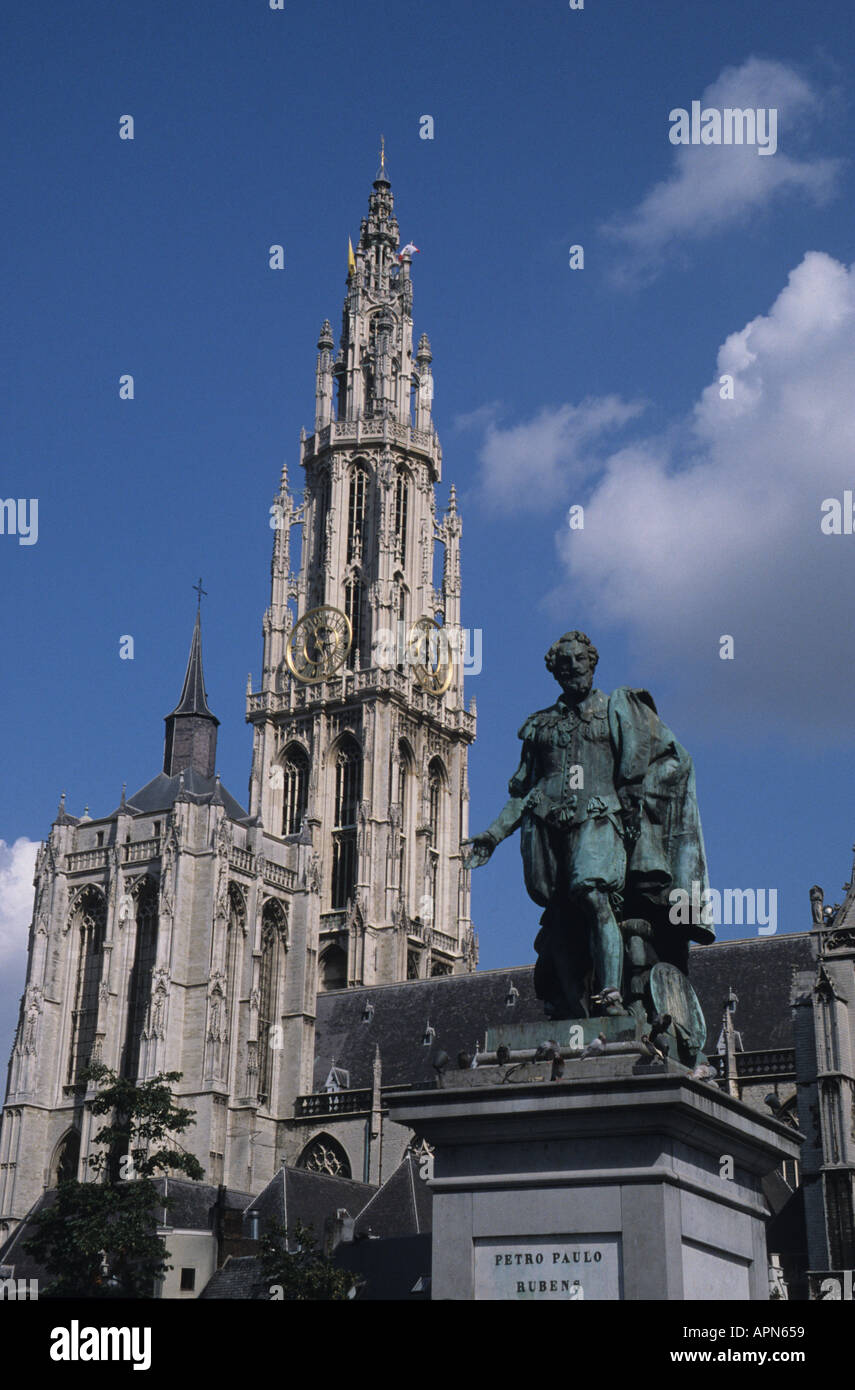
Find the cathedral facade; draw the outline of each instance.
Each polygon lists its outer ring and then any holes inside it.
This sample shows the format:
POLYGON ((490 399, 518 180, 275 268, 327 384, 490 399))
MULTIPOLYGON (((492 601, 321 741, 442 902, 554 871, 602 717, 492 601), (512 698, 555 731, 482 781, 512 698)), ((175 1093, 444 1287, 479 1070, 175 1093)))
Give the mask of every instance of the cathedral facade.
POLYGON ((196 1113, 188 1142, 212 1183, 257 1193, 284 1160, 346 1173, 358 1164, 376 1182, 380 1164, 365 1136, 358 1156, 332 1154, 315 1126, 294 1122, 297 1098, 313 1093, 316 999, 326 991, 456 975, 474 970, 478 956, 460 847, 468 832, 467 751, 475 735, 475 712, 464 707, 460 635, 460 521, 453 487, 445 513, 436 512, 443 455, 432 420, 431 350, 425 334, 414 352, 410 247, 401 251, 390 183, 382 161, 349 264, 339 350, 326 320, 318 342, 314 433, 301 435, 302 501, 296 504, 284 473, 270 513, 273 545, 270 604, 264 615, 262 682, 246 694, 254 745, 247 811, 216 775, 217 719, 207 707, 198 611, 181 699, 167 719, 163 771, 106 816, 74 818, 62 803, 37 860, 27 979, 11 1058, 0 1140, 0 1245, 42 1193, 62 1176, 86 1177, 94 1130, 83 1070, 92 1059, 138 1081, 168 1070, 183 1074, 175 1094, 196 1113))

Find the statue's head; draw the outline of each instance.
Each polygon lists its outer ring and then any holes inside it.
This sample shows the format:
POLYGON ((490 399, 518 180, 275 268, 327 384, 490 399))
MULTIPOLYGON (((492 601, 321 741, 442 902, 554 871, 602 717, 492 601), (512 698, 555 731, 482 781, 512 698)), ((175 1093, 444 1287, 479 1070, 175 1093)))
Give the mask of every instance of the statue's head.
POLYGON ((575 702, 581 701, 589 694, 593 684, 594 671, 598 662, 598 652, 585 633, 575 630, 564 634, 550 647, 545 657, 546 667, 555 677, 567 697, 575 702))

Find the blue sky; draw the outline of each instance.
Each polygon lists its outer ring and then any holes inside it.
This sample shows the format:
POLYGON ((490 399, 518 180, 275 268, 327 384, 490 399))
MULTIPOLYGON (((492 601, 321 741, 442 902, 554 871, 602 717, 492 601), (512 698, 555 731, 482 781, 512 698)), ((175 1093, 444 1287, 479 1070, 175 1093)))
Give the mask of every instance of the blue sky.
MULTIPOLYGON (((219 767, 226 785, 245 802, 251 742, 243 711, 247 671, 258 681, 272 539, 267 515, 284 459, 298 487, 298 430, 313 423, 315 342, 325 316, 339 329, 348 237, 359 233, 383 131, 403 240, 415 241, 415 331, 428 331, 434 352, 435 418, 445 452, 441 502, 455 481, 463 516, 463 623, 483 631, 483 670, 466 684, 479 703, 479 736, 470 756, 472 830, 486 826, 503 802, 523 716, 554 699, 542 654, 561 630, 584 627, 601 650, 598 686, 645 685, 694 759, 713 884, 778 890, 778 931, 805 929, 812 882, 839 900, 853 836, 853 537, 820 534, 820 502, 852 486, 853 370, 851 17, 840 0, 724 0, 713 8, 672 0, 587 0, 581 12, 564 3, 287 3, 277 12, 264 0, 83 0, 75 4, 8 5, 0 82, 5 120, 0 163, 7 210, 0 498, 39 498, 38 543, 0 534, 3 771, 0 805, 0 1033, 10 1039, 25 966, 31 844, 46 835, 62 789, 74 814, 104 814, 161 768, 163 716, 177 701, 192 627, 197 576, 205 578, 204 646, 209 702, 220 719, 219 767), (672 146, 668 112, 693 102, 779 110, 778 150, 672 146), (567 509, 585 505, 585 531, 569 532, 567 509), (270 244, 285 245, 285 271, 268 269, 270 244), (118 378, 134 375, 135 400, 119 401, 118 378), (134 115, 135 140, 119 140, 121 115, 134 115), (734 661, 719 659, 720 635, 734 636, 734 661), (122 635, 134 636, 135 660, 118 659, 122 635), (572 244, 584 246, 584 270, 569 269, 572 244), (720 400, 719 378, 734 377, 734 400, 720 400), (434 116, 434 140, 419 139, 422 115, 434 116)), ((473 908, 485 968, 530 961, 538 913, 524 893, 517 846, 509 842, 474 879, 473 908)))

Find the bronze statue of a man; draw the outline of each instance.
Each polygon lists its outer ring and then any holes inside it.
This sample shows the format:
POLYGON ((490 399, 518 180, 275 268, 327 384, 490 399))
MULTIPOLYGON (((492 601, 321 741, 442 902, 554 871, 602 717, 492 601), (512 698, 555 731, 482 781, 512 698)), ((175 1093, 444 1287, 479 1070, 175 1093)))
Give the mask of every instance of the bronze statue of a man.
POLYGON ((552 1018, 586 1017, 595 1009, 614 1016, 632 1013, 642 1019, 656 1010, 642 996, 653 965, 662 962, 686 975, 689 940, 708 942, 715 934, 705 920, 675 925, 671 911, 673 889, 685 890, 693 902, 706 901, 707 871, 691 759, 662 721, 648 692, 621 687, 608 696, 592 688, 598 653, 586 634, 571 630, 554 643, 544 660, 563 690, 556 704, 529 717, 518 732, 523 744, 521 764, 509 783, 510 800, 488 829, 474 838, 468 861, 473 868, 485 864, 498 844, 520 826, 526 890, 543 911, 536 947, 535 989, 552 1018))

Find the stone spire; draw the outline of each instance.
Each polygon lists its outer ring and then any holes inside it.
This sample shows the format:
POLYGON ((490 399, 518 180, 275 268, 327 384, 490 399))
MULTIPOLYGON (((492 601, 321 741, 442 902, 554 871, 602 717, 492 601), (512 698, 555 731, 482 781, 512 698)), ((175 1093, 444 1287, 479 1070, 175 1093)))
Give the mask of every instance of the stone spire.
POLYGON ((215 768, 218 720, 208 707, 203 675, 200 612, 198 607, 186 673, 179 703, 165 719, 166 729, 164 763, 164 772, 170 777, 188 769, 194 770, 207 778, 213 776, 215 768))

